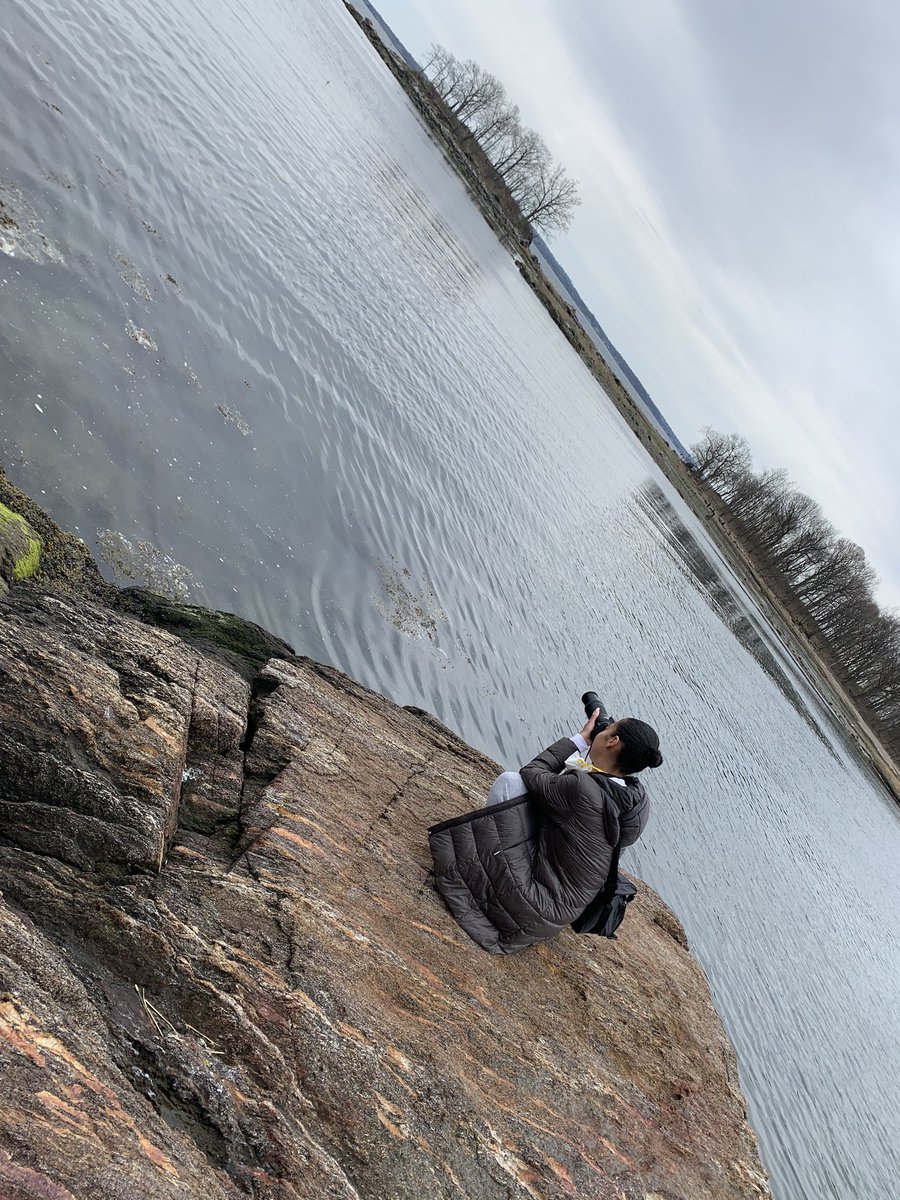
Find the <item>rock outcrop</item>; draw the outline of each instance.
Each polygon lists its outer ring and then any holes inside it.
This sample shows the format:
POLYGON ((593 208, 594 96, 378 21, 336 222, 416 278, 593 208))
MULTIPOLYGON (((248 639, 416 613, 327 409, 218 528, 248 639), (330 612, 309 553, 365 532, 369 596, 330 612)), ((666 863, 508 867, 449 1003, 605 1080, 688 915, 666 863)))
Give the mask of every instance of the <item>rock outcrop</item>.
POLYGON ((250 623, 130 593, 114 608, 43 583, 19 583, 0 604, 0 1195, 5 1200, 356 1200, 625 1198, 629 1200, 745 1200, 769 1196, 738 1084, 735 1058, 677 919, 644 884, 616 943, 568 934, 520 956, 497 959, 482 953, 455 925, 430 885, 426 826, 479 804, 497 767, 424 712, 402 709, 333 670, 303 659, 250 623))

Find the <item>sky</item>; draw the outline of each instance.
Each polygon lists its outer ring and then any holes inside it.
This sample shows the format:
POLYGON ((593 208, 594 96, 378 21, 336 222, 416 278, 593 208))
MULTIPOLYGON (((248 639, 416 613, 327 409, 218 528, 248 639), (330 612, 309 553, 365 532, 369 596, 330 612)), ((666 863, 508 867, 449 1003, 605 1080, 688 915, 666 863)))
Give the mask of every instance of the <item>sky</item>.
POLYGON ((758 467, 785 467, 798 486, 818 500, 841 533, 861 543, 882 578, 876 598, 886 607, 900 605, 900 550, 894 530, 900 504, 900 473, 896 470, 900 373, 900 7, 877 0, 561 0, 375 0, 378 10, 417 58, 435 41, 491 70, 580 186, 582 202, 569 233, 552 241, 553 251, 685 445, 697 440, 704 425, 746 436, 758 467))

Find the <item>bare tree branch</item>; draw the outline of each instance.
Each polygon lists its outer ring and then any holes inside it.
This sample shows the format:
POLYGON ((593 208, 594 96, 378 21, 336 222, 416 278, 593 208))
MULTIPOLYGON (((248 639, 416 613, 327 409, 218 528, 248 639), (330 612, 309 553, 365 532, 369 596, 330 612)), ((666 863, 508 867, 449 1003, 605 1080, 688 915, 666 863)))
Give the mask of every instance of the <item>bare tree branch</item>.
POLYGON ((533 182, 528 199, 530 206, 523 214, 526 220, 539 226, 545 233, 562 232, 569 228, 575 209, 581 202, 575 180, 568 176, 562 166, 544 163, 533 182))

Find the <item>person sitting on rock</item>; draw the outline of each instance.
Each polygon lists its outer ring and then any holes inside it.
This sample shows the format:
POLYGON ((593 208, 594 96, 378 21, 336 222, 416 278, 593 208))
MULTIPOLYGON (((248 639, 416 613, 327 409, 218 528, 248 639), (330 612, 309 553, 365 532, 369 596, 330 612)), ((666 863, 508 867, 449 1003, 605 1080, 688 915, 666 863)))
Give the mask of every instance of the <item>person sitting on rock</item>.
POLYGON ((604 887, 610 872, 615 847, 632 845, 644 831, 649 815, 649 799, 637 773, 662 764, 658 735, 651 726, 632 717, 603 724, 602 708, 594 710, 580 733, 553 743, 518 772, 504 772, 492 785, 485 807, 431 827, 428 834, 435 866, 435 885, 458 923, 480 947, 492 954, 514 954, 558 934, 582 913, 604 887))

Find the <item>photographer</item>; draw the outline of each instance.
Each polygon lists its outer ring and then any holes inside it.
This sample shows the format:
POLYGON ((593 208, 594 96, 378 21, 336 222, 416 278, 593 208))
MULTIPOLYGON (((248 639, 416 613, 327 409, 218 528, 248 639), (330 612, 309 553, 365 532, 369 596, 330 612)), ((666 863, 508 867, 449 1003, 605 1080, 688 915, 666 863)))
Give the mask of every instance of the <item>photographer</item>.
POLYGON ((485 807, 435 826, 428 833, 435 865, 435 884, 460 926, 488 953, 513 954, 556 935, 585 911, 607 883, 616 848, 633 844, 642 833, 649 815, 649 800, 637 773, 662 764, 658 736, 650 725, 631 717, 615 721, 608 717, 594 692, 582 697, 591 714, 579 734, 556 741, 517 773, 506 772, 493 784, 485 807))

